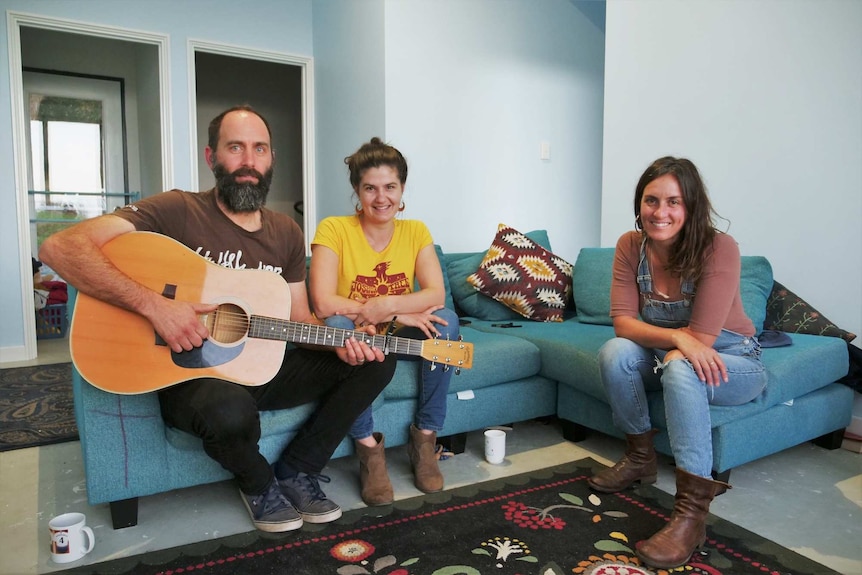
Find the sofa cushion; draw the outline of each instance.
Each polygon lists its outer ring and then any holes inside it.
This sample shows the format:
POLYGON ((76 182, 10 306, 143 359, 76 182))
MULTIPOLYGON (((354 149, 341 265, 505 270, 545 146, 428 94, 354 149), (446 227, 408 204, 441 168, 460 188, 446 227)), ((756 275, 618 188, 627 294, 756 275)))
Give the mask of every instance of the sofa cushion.
POLYGON ((740 288, 743 306, 747 316, 752 320, 757 336, 763 331, 766 314, 766 304, 773 285, 773 274, 771 264, 764 256, 741 256, 741 265, 740 288))
MULTIPOLYGON (((767 370, 768 378, 766 389, 757 399, 742 405, 732 406, 710 406, 711 427, 715 428, 730 422, 754 415, 776 406, 784 404, 791 406, 794 400, 831 385, 846 372, 848 363, 847 346, 841 339, 801 334, 790 334, 794 345, 763 350, 762 361, 767 370)), ((650 412, 662 421, 666 421, 663 399, 660 393, 650 393, 649 400, 650 412)))
MULTIPOLYGON (((477 271, 485 256, 485 252, 461 254, 446 254, 447 261, 446 270, 452 295, 458 310, 464 315, 491 321, 504 321, 522 319, 521 315, 495 300, 475 290, 472 285, 467 282, 467 277, 477 271)), ((530 239, 536 243, 550 250, 550 244, 546 230, 535 230, 524 234, 530 239)))
POLYGON ((598 365, 598 350, 606 341, 614 336, 614 329, 610 326, 583 324, 573 317, 561 322, 550 323, 522 321, 512 328, 499 327, 488 321, 475 321, 470 325, 476 329, 497 334, 514 334, 535 344, 541 352, 541 375, 548 378, 576 388, 606 402, 607 401, 601 382, 598 365))
MULTIPOLYGON (((435 251, 441 266, 443 277, 445 292, 446 293, 444 302, 445 308, 455 311, 455 306, 452 294, 449 278, 446 267, 446 258, 440 245, 435 244, 435 251)), ((419 287, 417 281, 416 290, 419 287)))
POLYGON ((477 270, 467 277, 467 281, 478 291, 498 301, 528 319, 549 322, 560 322, 570 299, 571 289, 571 264, 531 240, 522 233, 507 225, 500 224, 494 239, 477 270))
POLYGON ((574 265, 572 283, 574 301, 579 322, 588 324, 613 325, 610 313, 610 291, 615 248, 582 248, 574 265))
MULTIPOLYGON (((506 334, 485 333, 464 325, 461 329, 461 335, 464 341, 474 345, 473 365, 472 369, 462 369, 460 373, 453 375, 450 382, 449 393, 483 388, 539 374, 541 360, 538 348, 529 341, 506 334)), ((384 400, 399 399, 415 399, 419 392, 420 373, 422 361, 399 361, 394 376, 381 395, 384 400)), ((375 402, 375 406, 380 403, 379 398, 375 402)))
POLYGON ((483 253, 475 253, 456 259, 448 258, 447 268, 453 299, 457 307, 456 308, 461 314, 491 321, 500 321, 521 319, 520 315, 502 304, 485 295, 478 292, 466 281, 467 276, 475 272, 484 257, 483 253))

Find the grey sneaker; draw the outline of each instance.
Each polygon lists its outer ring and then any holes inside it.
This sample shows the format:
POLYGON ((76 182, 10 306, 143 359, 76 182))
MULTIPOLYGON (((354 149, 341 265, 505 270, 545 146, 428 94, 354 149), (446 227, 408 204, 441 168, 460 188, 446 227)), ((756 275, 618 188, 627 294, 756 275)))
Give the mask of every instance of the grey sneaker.
POLYGON ((299 473, 292 478, 278 480, 278 484, 285 497, 290 501, 301 516, 303 520, 309 523, 328 523, 341 517, 342 511, 338 505, 327 498, 319 485, 319 481, 330 482, 330 477, 323 475, 311 475, 304 473, 299 473))
POLYGON ((249 495, 241 492, 242 498, 252 518, 254 524, 257 529, 267 532, 284 532, 298 529, 302 527, 303 519, 296 510, 282 493, 277 482, 273 479, 265 493, 258 495, 249 495))

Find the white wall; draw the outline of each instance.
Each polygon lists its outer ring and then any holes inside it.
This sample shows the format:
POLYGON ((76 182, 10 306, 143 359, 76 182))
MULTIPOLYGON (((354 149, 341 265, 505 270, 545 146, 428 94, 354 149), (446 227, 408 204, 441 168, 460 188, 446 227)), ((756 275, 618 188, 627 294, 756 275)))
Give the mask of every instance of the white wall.
POLYGON ((600 184, 604 37, 602 31, 568 0, 558 0, 386 0, 386 140, 402 150, 411 168, 405 194, 405 217, 426 221, 435 239, 447 251, 475 251, 486 249, 501 221, 523 231, 547 228, 554 252, 574 263, 579 249, 599 242, 600 184), (540 160, 540 142, 550 142, 551 161, 540 160))
POLYGON ((665 155, 686 156, 696 163, 704 176, 716 210, 731 222, 729 232, 736 238, 744 255, 764 255, 772 262, 774 277, 842 328, 862 336, 862 32, 862 2, 851 0, 723 0, 652 0, 648 2, 607 0, 604 150, 601 245, 612 246, 620 234, 633 227, 632 199, 637 178, 653 159, 665 155))

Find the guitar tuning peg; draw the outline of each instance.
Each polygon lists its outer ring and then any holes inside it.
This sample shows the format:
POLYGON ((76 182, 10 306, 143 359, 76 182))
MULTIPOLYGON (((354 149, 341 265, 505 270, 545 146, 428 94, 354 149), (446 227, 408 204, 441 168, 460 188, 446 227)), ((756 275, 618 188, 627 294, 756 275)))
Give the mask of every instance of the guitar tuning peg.
POLYGON ((460 375, 461 371, 461 369, 460 367, 456 367, 455 370, 455 375, 460 375))
POLYGON ((431 362, 430 367, 430 371, 432 371, 436 370, 437 366, 437 363, 435 362, 431 362))

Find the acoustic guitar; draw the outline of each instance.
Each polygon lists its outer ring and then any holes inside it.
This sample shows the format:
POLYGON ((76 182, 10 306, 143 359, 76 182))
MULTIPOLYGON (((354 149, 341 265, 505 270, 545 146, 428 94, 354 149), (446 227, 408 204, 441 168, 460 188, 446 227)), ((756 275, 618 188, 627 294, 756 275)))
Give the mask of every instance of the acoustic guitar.
POLYGON ((125 274, 148 288, 180 301, 218 304, 216 311, 199 316, 211 335, 201 347, 179 353, 172 351, 144 317, 82 293, 78 294, 70 329, 70 346, 73 363, 84 378, 98 389, 120 394, 136 394, 154 391, 193 379, 211 377, 251 386, 261 385, 271 380, 280 368, 288 342, 334 347, 343 346, 346 339, 353 337, 388 353, 419 356, 429 361, 458 369, 472 367, 473 345, 465 342, 434 339, 421 340, 385 335, 369 335, 362 332, 290 321, 290 295, 288 285, 279 274, 267 270, 225 268, 206 259, 172 238, 149 232, 132 232, 117 237, 103 246, 105 256, 125 274))

